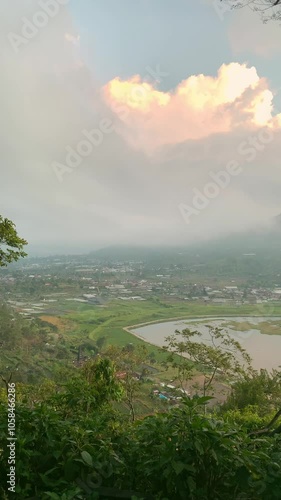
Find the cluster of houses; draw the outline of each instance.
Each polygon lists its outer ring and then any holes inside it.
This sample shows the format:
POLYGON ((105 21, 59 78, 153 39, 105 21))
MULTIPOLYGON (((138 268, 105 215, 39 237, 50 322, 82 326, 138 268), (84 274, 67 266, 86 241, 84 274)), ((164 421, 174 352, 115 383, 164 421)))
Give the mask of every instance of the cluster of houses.
POLYGON ((181 388, 175 386, 171 384, 160 383, 161 388, 153 389, 152 394, 152 396, 160 399, 172 402, 176 402, 182 400, 183 396, 190 396, 189 392, 181 388))
POLYGON ((149 266, 144 262, 127 262, 117 261, 110 265, 100 262, 90 261, 84 264, 83 257, 70 259, 71 260, 54 258, 46 259, 39 262, 23 264, 20 269, 0 270, 0 297, 2 288, 5 292, 5 297, 10 297, 10 305, 24 315, 28 316, 44 312, 52 303, 64 301, 104 306, 107 301, 114 299, 122 301, 142 301, 157 297, 171 301, 176 301, 180 300, 219 303, 231 302, 237 304, 276 301, 281 299, 281 287, 280 283, 270 287, 246 286, 232 279, 222 285, 218 286, 210 279, 196 283, 192 282, 192 272, 186 269, 181 273, 177 265, 172 265, 165 267, 149 266), (32 301, 32 296, 37 297, 32 301))

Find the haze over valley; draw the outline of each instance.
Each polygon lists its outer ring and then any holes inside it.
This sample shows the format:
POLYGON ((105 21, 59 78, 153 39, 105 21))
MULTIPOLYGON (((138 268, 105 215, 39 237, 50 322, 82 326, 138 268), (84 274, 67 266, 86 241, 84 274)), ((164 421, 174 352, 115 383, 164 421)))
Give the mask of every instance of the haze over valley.
POLYGON ((0 150, 1 160, 0 209, 0 500, 109 500, 115 498, 138 500, 280 500, 281 470, 281 108, 280 38, 281 0, 118 0, 0 0, 0 61, 1 77, 0 150))

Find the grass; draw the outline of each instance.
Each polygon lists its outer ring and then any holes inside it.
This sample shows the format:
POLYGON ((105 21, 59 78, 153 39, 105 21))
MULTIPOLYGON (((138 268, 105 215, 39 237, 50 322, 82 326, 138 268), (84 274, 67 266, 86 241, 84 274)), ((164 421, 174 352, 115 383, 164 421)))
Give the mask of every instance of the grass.
MULTIPOLYGON (((10 355, 10 360, 4 358, 0 364, 4 370, 5 365, 13 365, 18 361, 16 356, 21 355, 21 365, 25 366, 27 362, 36 369, 36 374, 40 366, 42 373, 49 374, 50 370, 54 370, 62 364, 72 367, 77 354, 78 346, 90 341, 94 342, 101 337, 106 337, 105 347, 110 345, 122 347, 131 342, 134 346, 143 345, 144 341, 131 333, 127 328, 137 325, 155 323, 174 320, 182 323, 188 319, 195 319, 203 323, 206 317, 225 317, 228 325, 241 331, 246 331, 253 328, 250 318, 256 316, 281 316, 281 304, 265 304, 261 313, 260 307, 248 304, 239 307, 227 304, 214 304, 194 303, 183 301, 162 301, 155 299, 149 301, 125 303, 116 299, 108 303, 103 307, 81 303, 77 303, 69 309, 69 304, 60 304, 60 311, 58 315, 44 313, 42 320, 51 324, 57 328, 57 333, 50 331, 47 341, 52 344, 56 344, 56 350, 53 354, 41 344, 23 353, 20 344, 10 355), (233 316, 244 317, 243 323, 233 323, 233 316)), ((171 380, 176 376, 176 370, 165 371, 162 365, 168 355, 160 348, 146 342, 148 357, 153 353, 155 362, 153 366, 159 370, 158 374, 153 378, 163 382, 171 380)), ((275 322, 265 320, 259 325, 262 333, 272 335, 281 333, 281 321, 277 318, 275 322)), ((175 327, 181 331, 189 325, 180 324, 175 327)))
POLYGON ((227 322, 224 326, 227 328, 231 328, 233 330, 242 332, 246 332, 250 330, 257 329, 259 329, 259 326, 255 325, 249 321, 243 321, 239 322, 233 321, 229 321, 231 322, 227 322))
POLYGON ((271 335, 281 335, 281 321, 275 321, 274 323, 270 322, 262 322, 259 324, 259 328, 262 334, 271 335))
MULTIPOLYGON (((260 308, 255 305, 247 304, 240 306, 225 304, 214 304, 188 303, 181 301, 175 303, 161 302, 158 300, 125 303, 118 300, 113 300, 103 308, 86 304, 80 304, 75 311, 65 314, 64 319, 70 320, 73 326, 73 330, 71 336, 78 338, 88 336, 91 340, 96 340, 100 337, 106 337, 107 341, 107 345, 123 346, 129 343, 136 345, 143 344, 144 341, 138 338, 125 329, 134 326, 173 320, 180 320, 212 316, 217 317, 224 316, 281 316, 281 307, 280 303, 274 304, 264 304, 262 314, 260 308)), ((165 355, 159 348, 146 343, 149 352, 155 351, 157 361, 162 361, 165 355)))
POLYGON ((270 335, 281 335, 281 321, 279 320, 275 320, 273 321, 265 321, 261 322, 257 325, 255 325, 249 321, 237 322, 232 321, 226 324, 226 326, 234 330, 244 332, 255 329, 260 331, 261 334, 270 335))

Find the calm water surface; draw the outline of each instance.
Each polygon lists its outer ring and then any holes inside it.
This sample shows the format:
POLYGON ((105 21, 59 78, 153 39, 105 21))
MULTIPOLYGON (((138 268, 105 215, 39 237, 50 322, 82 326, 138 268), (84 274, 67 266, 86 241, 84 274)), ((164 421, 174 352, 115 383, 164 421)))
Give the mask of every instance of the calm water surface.
POLYGON ((259 328, 259 323, 269 321, 273 324, 281 319, 280 317, 254 317, 232 317, 202 318, 182 320, 154 324, 134 329, 130 331, 147 341, 158 346, 163 346, 165 343, 165 338, 174 333, 175 330, 182 330, 186 328, 199 331, 203 337, 194 337, 194 341, 201 341, 208 342, 208 328, 204 325, 211 325, 215 327, 221 327, 235 339, 240 342, 241 346, 249 353, 252 358, 252 364, 255 369, 265 368, 269 370, 281 366, 281 335, 269 335, 261 334, 259 328), (246 321, 253 325, 253 329, 243 332, 234 330, 228 327, 226 324, 233 321, 240 323, 246 321))

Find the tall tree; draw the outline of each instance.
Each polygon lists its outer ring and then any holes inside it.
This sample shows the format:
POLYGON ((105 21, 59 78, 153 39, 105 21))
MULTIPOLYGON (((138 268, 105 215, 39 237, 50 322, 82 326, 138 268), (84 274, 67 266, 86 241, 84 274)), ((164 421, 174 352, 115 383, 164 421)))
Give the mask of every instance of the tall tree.
POLYGON ((130 412, 130 417, 133 422, 136 418, 135 409, 135 402, 141 386, 141 381, 146 373, 146 368, 143 366, 146 362, 148 358, 148 352, 145 346, 141 345, 135 346, 129 344, 121 348, 110 346, 104 355, 114 360, 119 372, 120 380, 124 390, 124 400, 130 412))
POLYGON ((21 257, 25 257, 27 255, 24 251, 24 247, 27 243, 27 241, 19 237, 17 233, 16 228, 14 223, 8 219, 0 215, 0 267, 4 267, 9 263, 16 261, 21 257))
POLYGON ((218 374, 223 374, 228 377, 234 379, 239 376, 243 375, 251 369, 251 361, 250 357, 237 341, 231 337, 220 328, 207 325, 208 330, 208 334, 205 340, 201 341, 202 334, 198 331, 192 331, 188 328, 181 331, 176 330, 174 334, 165 339, 167 345, 163 347, 169 354, 167 360, 172 366, 178 370, 178 378, 183 388, 183 383, 192 378, 193 369, 197 366, 204 377, 203 381, 202 394, 204 398, 212 388, 212 384, 218 374))

